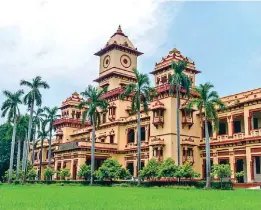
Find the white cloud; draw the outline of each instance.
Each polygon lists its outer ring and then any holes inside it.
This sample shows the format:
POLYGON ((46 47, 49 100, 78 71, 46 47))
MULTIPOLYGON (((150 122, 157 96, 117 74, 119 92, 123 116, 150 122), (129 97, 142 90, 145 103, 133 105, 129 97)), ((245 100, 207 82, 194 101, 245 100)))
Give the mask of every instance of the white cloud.
MULTIPOLYGON (((77 84, 86 85, 98 76, 98 60, 93 54, 105 45, 110 36, 114 33, 120 23, 123 30, 129 37, 138 49, 145 53, 145 57, 153 54, 166 40, 168 29, 172 25, 168 24, 175 18, 179 11, 182 3, 156 0, 87 0, 0 0, 0 71, 5 73, 1 74, 0 89, 18 88, 17 82, 22 78, 28 79, 40 74, 46 80, 55 80, 69 84, 77 84), (170 9, 166 10, 166 3, 170 9)), ((2 100, 0 95, 0 104, 2 100)))

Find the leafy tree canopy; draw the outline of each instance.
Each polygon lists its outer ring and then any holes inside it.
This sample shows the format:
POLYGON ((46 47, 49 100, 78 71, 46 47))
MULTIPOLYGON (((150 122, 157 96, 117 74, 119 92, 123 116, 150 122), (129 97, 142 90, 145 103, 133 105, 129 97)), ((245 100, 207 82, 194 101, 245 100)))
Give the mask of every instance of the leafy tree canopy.
POLYGON ((144 179, 151 179, 159 177, 159 173, 161 165, 162 164, 154 159, 150 159, 152 160, 149 160, 147 165, 140 171, 140 176, 144 179))

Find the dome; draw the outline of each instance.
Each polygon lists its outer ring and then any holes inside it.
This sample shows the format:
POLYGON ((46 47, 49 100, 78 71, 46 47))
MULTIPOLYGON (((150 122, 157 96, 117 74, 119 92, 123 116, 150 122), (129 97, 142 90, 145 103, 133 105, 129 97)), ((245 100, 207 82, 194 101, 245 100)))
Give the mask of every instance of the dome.
POLYGON ((130 48, 135 49, 134 45, 132 43, 128 38, 122 31, 120 24, 116 32, 112 35, 110 39, 107 43, 105 47, 107 47, 109 45, 115 44, 124 46, 130 48))

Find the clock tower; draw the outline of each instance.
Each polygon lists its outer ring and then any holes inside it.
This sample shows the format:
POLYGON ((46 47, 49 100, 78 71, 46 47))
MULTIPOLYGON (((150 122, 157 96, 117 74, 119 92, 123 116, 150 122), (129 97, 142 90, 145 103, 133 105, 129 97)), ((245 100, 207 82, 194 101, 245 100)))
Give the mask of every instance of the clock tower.
POLYGON ((128 38, 122 31, 121 26, 119 26, 117 30, 111 37, 104 47, 99 51, 94 54, 100 57, 99 77, 94 81, 98 82, 100 87, 107 87, 109 91, 116 88, 121 87, 129 83, 135 81, 135 76, 132 70, 133 68, 137 68, 137 57, 143 54, 137 50, 132 43, 128 38))

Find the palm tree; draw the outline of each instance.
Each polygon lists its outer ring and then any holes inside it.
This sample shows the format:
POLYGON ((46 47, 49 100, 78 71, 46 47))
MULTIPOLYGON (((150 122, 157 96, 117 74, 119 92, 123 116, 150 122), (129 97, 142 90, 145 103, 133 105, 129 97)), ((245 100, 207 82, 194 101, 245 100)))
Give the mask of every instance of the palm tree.
MULTIPOLYGON (((41 80, 43 79, 39 76, 38 76, 34 78, 33 77, 32 82, 30 82, 25 80, 21 80, 20 85, 22 86, 26 86, 30 88, 30 91, 26 94, 24 98, 24 102, 28 107, 30 111, 29 123, 28 128, 28 146, 30 141, 32 132, 32 125, 34 109, 35 103, 37 107, 38 106, 41 106, 42 102, 42 97, 41 93, 39 89, 41 88, 46 89, 50 88, 49 87, 48 83, 44 81, 41 80)), ((26 148, 26 154, 27 156, 29 152, 29 148, 26 148)), ((27 168, 27 159, 25 165, 25 171, 27 168)))
POLYGON ((13 122, 13 132, 12 137, 11 150, 10 163, 9 170, 8 183, 11 183, 12 179, 13 164, 14 156, 14 151, 16 134, 17 126, 17 119, 20 114, 19 107, 20 104, 22 104, 22 102, 21 98, 23 94, 23 90, 18 90, 17 92, 13 93, 10 92, 5 90, 3 93, 7 99, 6 99, 2 105, 1 109, 2 113, 2 117, 5 117, 7 113, 8 120, 9 122, 13 122))
POLYGON ((137 150, 138 156, 137 160, 138 172, 138 185, 142 184, 141 183, 140 171, 141 169, 141 133, 140 120, 141 104, 143 105, 144 109, 144 110, 147 114, 148 108, 148 104, 152 97, 155 93, 154 89, 150 87, 150 81, 148 76, 149 75, 140 73, 134 67, 133 71, 135 75, 136 79, 136 83, 131 83, 126 85, 125 90, 120 96, 121 100, 125 100, 123 99, 131 94, 133 98, 132 97, 131 109, 132 113, 137 113, 138 117, 137 120, 138 142, 138 152, 137 150))
POLYGON ((32 144, 32 158, 31 156, 32 164, 33 166, 34 162, 34 154, 35 144, 36 136, 37 130, 39 130, 41 126, 41 124, 46 117, 46 114, 44 114, 44 109, 40 108, 38 108, 35 112, 34 110, 33 122, 34 132, 32 144))
POLYGON ((187 105, 188 109, 190 109, 194 106, 196 106, 198 110, 202 113, 204 112, 205 120, 204 120, 206 144, 206 174, 207 178, 206 187, 207 188, 211 187, 211 183, 210 174, 211 170, 210 155, 210 146, 209 137, 208 124, 208 120, 212 120, 214 123, 214 129, 218 129, 219 122, 216 108, 223 110, 225 109, 225 105, 219 98, 219 94, 215 91, 211 90, 214 86, 210 83, 206 83, 204 84, 200 84, 199 88, 198 86, 192 89, 197 93, 198 93, 199 97, 191 99, 187 105))
POLYGON ((169 82, 171 86, 170 91, 173 95, 174 91, 176 94, 176 112, 177 140, 177 163, 179 167, 181 163, 180 158, 180 94, 181 88, 185 89, 186 93, 186 94, 189 98, 190 92, 191 82, 189 78, 184 72, 188 63, 184 61, 178 61, 178 63, 174 62, 172 63, 171 67, 174 71, 174 74, 170 76, 169 81, 169 82))
POLYGON ((41 129, 39 130, 38 131, 38 137, 41 141, 40 157, 40 162, 39 169, 38 180, 42 179, 41 178, 42 168, 42 159, 43 145, 44 141, 48 136, 48 130, 46 128, 48 121, 46 120, 45 119, 42 123, 41 129))
POLYGON ((95 133, 96 127, 99 127, 100 123, 100 112, 107 109, 108 105, 108 102, 101 97, 103 94, 107 92, 107 89, 99 89, 90 85, 89 85, 84 92, 80 94, 86 99, 78 105, 78 108, 82 109, 83 108, 87 108, 83 113, 82 119, 82 123, 83 123, 87 120, 91 122, 93 127, 92 130, 92 136, 91 157, 91 175, 90 184, 93 185, 94 179, 93 174, 94 176, 94 171, 95 165, 94 167, 95 161, 95 133))
POLYGON ((20 164, 21 158, 21 143, 26 140, 26 135, 28 127, 28 123, 29 119, 28 115, 23 115, 25 116, 20 116, 18 121, 17 124, 17 133, 18 143, 17 150, 18 148, 17 157, 16 174, 17 179, 19 179, 20 164))
POLYGON ((56 119, 60 117, 61 116, 57 114, 59 109, 57 108, 59 107, 48 108, 50 107, 45 107, 44 110, 46 112, 47 116, 47 120, 49 124, 49 142, 48 140, 49 145, 48 156, 48 167, 51 167, 51 144, 52 136, 52 132, 54 128, 53 124, 56 119))

